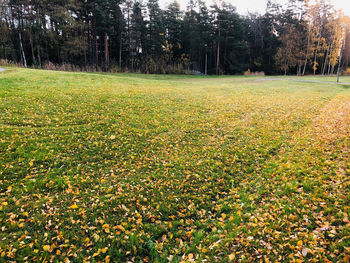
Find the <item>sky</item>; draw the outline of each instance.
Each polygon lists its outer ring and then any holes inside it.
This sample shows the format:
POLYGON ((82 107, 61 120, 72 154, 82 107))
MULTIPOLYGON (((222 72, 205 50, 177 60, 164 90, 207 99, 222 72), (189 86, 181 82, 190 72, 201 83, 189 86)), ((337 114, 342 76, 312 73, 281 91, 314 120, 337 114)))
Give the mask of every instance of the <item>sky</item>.
MULTIPOLYGON (((241 15, 247 14, 248 11, 251 12, 265 13, 266 4, 267 0, 227 0, 225 1, 230 3, 237 8, 237 10, 241 15)), ((335 8, 336 9, 342 9, 346 15, 350 16, 350 0, 330 0, 330 2, 335 8)), ((177 0, 180 4, 181 5, 181 9, 185 9, 186 5, 189 0, 177 0)), ((174 2, 171 0, 160 0, 161 5, 162 7, 166 7, 170 2, 174 2)), ((210 6, 213 2, 213 0, 204 0, 207 4, 207 6, 210 6)), ((276 1, 282 3, 286 1, 287 0, 278 0, 276 1)))

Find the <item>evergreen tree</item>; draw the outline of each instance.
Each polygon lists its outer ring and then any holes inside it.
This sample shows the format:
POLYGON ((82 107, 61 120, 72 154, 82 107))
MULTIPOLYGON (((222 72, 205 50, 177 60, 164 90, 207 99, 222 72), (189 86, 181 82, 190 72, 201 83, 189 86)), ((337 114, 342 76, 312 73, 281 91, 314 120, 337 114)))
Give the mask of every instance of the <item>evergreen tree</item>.
POLYGON ((208 8, 203 0, 189 0, 186 11, 182 12, 178 3, 173 1, 164 11, 160 8, 158 0, 99 0, 0 0, 0 58, 31 66, 71 70, 75 68, 94 70, 116 70, 130 70, 148 73, 195 72, 214 74, 236 74, 247 70, 256 71, 263 71, 267 74, 278 74, 281 70, 300 75, 312 72, 316 74, 333 73, 339 62, 339 52, 343 56, 342 67, 347 67, 350 58, 349 27, 345 33, 345 25, 349 25, 349 19, 342 14, 335 11, 327 1, 290 0, 283 4, 277 4, 274 0, 269 0, 265 15, 249 14, 244 17, 238 14, 233 6, 223 2, 208 8))

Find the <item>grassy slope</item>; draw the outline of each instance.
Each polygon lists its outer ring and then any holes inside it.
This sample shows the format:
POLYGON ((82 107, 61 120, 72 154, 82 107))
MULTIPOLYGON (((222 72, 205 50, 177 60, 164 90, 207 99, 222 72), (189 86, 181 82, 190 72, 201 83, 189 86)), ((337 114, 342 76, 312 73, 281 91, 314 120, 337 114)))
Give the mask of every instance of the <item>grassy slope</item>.
POLYGON ((0 74, 0 227, 0 261, 17 260, 67 260, 81 262, 83 258, 91 261, 186 261, 256 261, 266 259, 284 261, 315 259, 319 261, 348 261, 350 232, 348 219, 350 200, 349 189, 350 90, 336 85, 279 81, 267 82, 255 77, 209 77, 84 74, 15 69, 0 74))

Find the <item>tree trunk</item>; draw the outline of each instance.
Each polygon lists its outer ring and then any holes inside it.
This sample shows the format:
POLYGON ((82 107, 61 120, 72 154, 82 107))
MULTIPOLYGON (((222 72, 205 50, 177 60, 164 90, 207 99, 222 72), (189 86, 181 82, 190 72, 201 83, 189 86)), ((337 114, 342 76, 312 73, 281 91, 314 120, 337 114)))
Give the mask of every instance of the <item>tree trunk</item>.
POLYGON ((314 61, 313 66, 314 76, 316 74, 316 70, 317 56, 318 52, 319 40, 318 40, 315 52, 314 61))
POLYGON ((89 63, 92 64, 93 64, 92 46, 91 35, 91 21, 89 20, 87 25, 87 29, 88 43, 88 53, 89 63))
POLYGON ((36 62, 34 50, 34 45, 33 41, 32 30, 30 30, 29 33, 30 42, 31 50, 32 60, 32 64, 36 64, 36 62))
POLYGON ((307 63, 309 50, 310 46, 309 48, 310 44, 310 38, 308 34, 307 52, 306 50, 304 65, 303 70, 303 71, 302 75, 306 75, 305 74, 307 63))
POLYGON ((122 56, 122 36, 120 33, 120 37, 119 52, 119 67, 121 71, 122 56))
POLYGON ((98 69, 98 42, 97 35, 96 22, 96 18, 94 15, 92 23, 93 37, 93 59, 96 70, 98 69))
POLYGON ((19 37, 20 47, 22 59, 24 67, 27 68, 27 63, 25 53, 23 48, 22 39, 21 32, 19 32, 19 37))
POLYGON ((37 54, 39 66, 42 67, 41 56, 40 50, 40 46, 38 44, 37 46, 37 54))
POLYGON ((95 52, 96 66, 96 71, 98 67, 98 58, 99 60, 98 55, 98 39, 96 35, 95 40, 95 52))
POLYGON ((37 57, 39 66, 42 67, 41 54, 40 48, 41 50, 40 43, 40 34, 41 24, 40 15, 40 11, 39 7, 36 11, 36 21, 38 25, 39 31, 37 35, 34 35, 34 36, 36 40, 37 57))
POLYGON ((109 66, 109 52, 108 39, 108 35, 106 31, 105 34, 105 58, 106 70, 108 70, 109 66))
POLYGON ((216 75, 219 75, 219 71, 220 59, 220 27, 219 29, 219 37, 217 47, 217 56, 216 71, 216 75))
POLYGON ((300 61, 297 68, 297 76, 300 76, 301 74, 302 62, 300 61))
POLYGON ((322 75, 325 75, 325 70, 326 68, 328 55, 330 47, 328 46, 325 57, 323 66, 322 71, 322 75))

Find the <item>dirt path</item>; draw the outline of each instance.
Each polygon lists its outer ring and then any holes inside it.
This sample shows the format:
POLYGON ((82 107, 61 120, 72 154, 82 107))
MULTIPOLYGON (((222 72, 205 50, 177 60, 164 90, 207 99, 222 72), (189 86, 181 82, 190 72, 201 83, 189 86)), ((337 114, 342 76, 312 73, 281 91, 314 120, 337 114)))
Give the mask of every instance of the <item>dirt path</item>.
POLYGON ((331 84, 346 85, 350 85, 350 83, 337 82, 325 81, 308 80, 291 79, 289 78, 284 79, 280 78, 265 78, 263 79, 257 79, 260 81, 280 81, 284 80, 298 82, 316 83, 322 83, 331 84))

